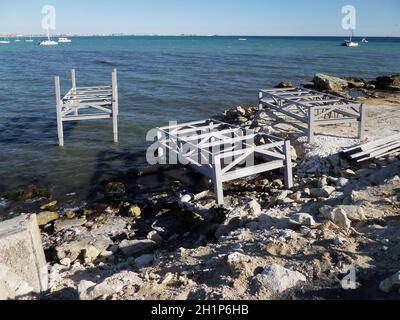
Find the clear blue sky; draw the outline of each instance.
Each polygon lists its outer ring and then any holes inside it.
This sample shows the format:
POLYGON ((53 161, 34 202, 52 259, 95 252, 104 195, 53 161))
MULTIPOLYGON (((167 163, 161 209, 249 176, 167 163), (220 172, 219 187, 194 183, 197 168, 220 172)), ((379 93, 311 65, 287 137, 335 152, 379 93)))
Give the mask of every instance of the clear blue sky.
POLYGON ((47 4, 55 6, 57 11, 57 33, 115 33, 172 35, 176 34, 223 35, 344 35, 349 33, 341 28, 341 7, 349 4, 356 7, 358 17, 356 34, 370 36, 400 36, 400 0, 394 0, 273 0, 110 0, 0 0, 0 34, 19 33, 43 33, 41 26, 41 7, 47 4))

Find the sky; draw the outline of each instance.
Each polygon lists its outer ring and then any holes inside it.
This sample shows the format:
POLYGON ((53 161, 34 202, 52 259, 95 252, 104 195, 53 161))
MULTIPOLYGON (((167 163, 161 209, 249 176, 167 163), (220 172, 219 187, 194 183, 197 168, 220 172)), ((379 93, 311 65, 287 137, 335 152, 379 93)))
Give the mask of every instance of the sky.
POLYGON ((53 33, 82 34, 108 34, 117 33, 151 35, 155 34, 162 35, 196 34, 201 35, 276 35, 299 36, 340 36, 349 34, 349 31, 343 30, 341 26, 342 15, 341 10, 344 5, 353 5, 357 11, 357 24, 355 33, 360 36, 400 36, 400 0, 293 0, 134 0, 0 0, 0 34, 35 34, 44 33, 41 25, 42 17, 41 9, 45 5, 53 5, 56 10, 56 29, 53 33))

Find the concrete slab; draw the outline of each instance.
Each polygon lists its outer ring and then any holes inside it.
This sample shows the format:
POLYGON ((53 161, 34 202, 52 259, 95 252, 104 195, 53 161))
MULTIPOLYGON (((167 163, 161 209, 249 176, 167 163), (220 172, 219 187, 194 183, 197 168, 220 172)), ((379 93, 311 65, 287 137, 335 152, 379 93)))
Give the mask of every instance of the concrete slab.
POLYGON ((40 235, 40 231, 38 225, 36 215, 32 214, 27 214, 0 223, 0 299, 13 299, 18 296, 30 292, 42 292, 48 290, 48 270, 40 235))

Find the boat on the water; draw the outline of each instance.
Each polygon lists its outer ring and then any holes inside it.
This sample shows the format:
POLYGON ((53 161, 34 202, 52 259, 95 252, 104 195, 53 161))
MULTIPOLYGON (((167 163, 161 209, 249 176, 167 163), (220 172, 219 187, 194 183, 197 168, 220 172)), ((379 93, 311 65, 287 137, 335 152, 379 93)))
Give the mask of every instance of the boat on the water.
POLYGON ((245 38, 240 38, 237 40, 242 41, 247 41, 247 39, 245 38))
POLYGON ((12 42, 10 41, 6 38, 2 38, 4 39, 0 39, 0 44, 9 44, 12 42))
POLYGON ((25 42, 33 42, 35 41, 31 38, 33 37, 29 37, 29 39, 25 39, 25 42))
POLYGON ((58 43, 72 43, 72 40, 67 38, 59 38, 58 41, 58 43))
POLYGON ((42 41, 38 44, 41 46, 54 46, 58 45, 58 42, 56 41, 51 40, 49 32, 49 30, 47 30, 47 40, 42 41))
POLYGON ((349 40, 345 40, 342 44, 342 46, 351 47, 358 47, 359 45, 359 43, 358 42, 354 42, 353 39, 354 35, 354 31, 353 30, 349 40))
POLYGON ((369 41, 365 38, 363 38, 361 42, 364 43, 369 43, 369 41))
POLYGON ((359 43, 347 40, 345 40, 345 41, 342 45, 342 46, 353 47, 358 47, 359 45, 359 43))

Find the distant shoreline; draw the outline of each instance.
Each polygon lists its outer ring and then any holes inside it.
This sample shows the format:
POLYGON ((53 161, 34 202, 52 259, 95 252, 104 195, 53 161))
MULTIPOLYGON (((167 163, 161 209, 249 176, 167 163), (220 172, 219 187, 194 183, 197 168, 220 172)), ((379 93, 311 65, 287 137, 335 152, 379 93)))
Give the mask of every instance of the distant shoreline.
MULTIPOLYGON (((203 38, 239 38, 243 37, 248 38, 270 38, 301 39, 330 38, 335 39, 340 38, 340 39, 348 37, 348 35, 321 36, 301 36, 279 35, 183 35, 185 34, 179 35, 128 35, 110 34, 108 35, 104 34, 94 35, 64 34, 52 34, 53 37, 122 37, 152 37, 179 38, 188 38, 192 37, 203 38)), ((40 38, 47 37, 47 34, 22 35, 10 34, 5 35, 0 35, 0 38, 4 37, 11 38, 40 38)), ((382 39, 400 39, 400 35, 398 36, 376 36, 360 35, 356 35, 355 38, 382 39)))

